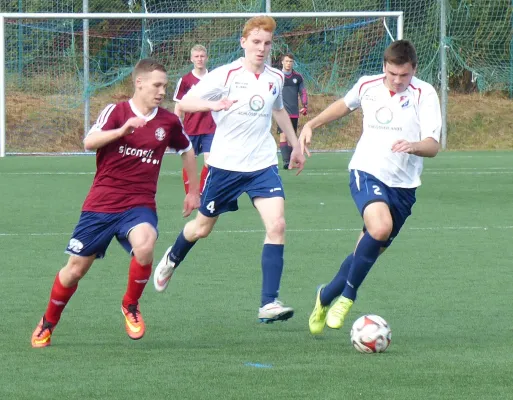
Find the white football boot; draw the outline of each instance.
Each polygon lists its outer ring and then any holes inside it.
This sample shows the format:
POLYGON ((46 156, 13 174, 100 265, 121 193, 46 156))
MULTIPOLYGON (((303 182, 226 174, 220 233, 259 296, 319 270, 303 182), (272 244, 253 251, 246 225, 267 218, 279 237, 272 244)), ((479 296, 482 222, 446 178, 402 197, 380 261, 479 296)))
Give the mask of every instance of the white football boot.
POLYGON ((163 292, 168 286, 170 280, 174 272, 175 262, 170 261, 169 257, 172 247, 171 245, 166 251, 163 257, 157 266, 154 272, 154 285, 157 292, 163 292))
POLYGON ((261 322, 268 323, 272 323, 275 321, 286 321, 294 315, 294 312, 293 308, 285 306, 282 302, 276 300, 273 302, 265 305, 259 309, 258 317, 261 322))

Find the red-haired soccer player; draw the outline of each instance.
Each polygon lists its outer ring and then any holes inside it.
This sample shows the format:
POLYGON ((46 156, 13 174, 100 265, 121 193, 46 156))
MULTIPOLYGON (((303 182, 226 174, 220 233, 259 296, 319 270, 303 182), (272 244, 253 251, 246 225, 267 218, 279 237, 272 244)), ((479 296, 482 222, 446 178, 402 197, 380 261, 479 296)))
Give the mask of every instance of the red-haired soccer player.
POLYGON ((145 334, 145 324, 139 309, 139 300, 150 276, 155 242, 158 235, 155 197, 159 172, 165 151, 169 147, 181 153, 183 164, 190 177, 191 189, 185 199, 183 214, 187 217, 199 204, 199 187, 196 175, 196 164, 192 146, 177 116, 158 105, 164 100, 167 83, 167 74, 164 66, 151 59, 143 59, 137 63, 133 72, 135 91, 130 101, 108 105, 101 113, 97 121, 84 140, 86 150, 96 150, 97 171, 91 188, 84 202, 80 218, 65 252, 70 255, 67 264, 58 272, 51 290, 48 306, 32 336, 31 342, 33 347, 45 347, 51 344, 51 337, 65 307, 77 289, 78 283, 97 258, 103 258, 110 243, 114 236, 132 257, 129 268, 127 289, 121 303, 121 308, 125 321, 126 332, 131 339, 139 339, 145 334))
MULTIPOLYGON (((193 70, 182 77, 179 81, 176 88, 173 99, 176 103, 174 109, 174 113, 182 119, 185 131, 191 140, 196 156, 198 156, 203 153, 204 164, 201 172, 200 181, 200 194, 203 190, 208 170, 207 162, 209 155, 216 126, 213 119, 210 111, 189 113, 181 111, 179 103, 191 88, 198 84, 204 75, 208 73, 206 66, 208 59, 207 51, 205 47, 199 44, 192 47, 191 52, 191 61, 194 66, 193 70)), ((183 168, 183 177, 185 192, 188 193, 189 181, 186 170, 183 168)))
POLYGON ((221 214, 239 209, 237 199, 245 192, 250 197, 263 222, 266 232, 261 260, 263 278, 260 305, 258 316, 261 321, 268 322, 287 319, 293 316, 293 309, 281 303, 277 298, 282 274, 285 237, 284 196, 283 184, 278 173, 276 143, 270 131, 273 116, 286 135, 293 148, 291 156, 291 166, 298 169, 298 174, 303 168, 305 159, 299 148, 297 139, 289 117, 283 105, 282 97, 284 81, 283 73, 264 64, 272 47, 273 34, 276 27, 274 19, 268 16, 258 16, 248 20, 244 26, 240 43, 244 51, 244 57, 214 70, 205 76, 180 102, 180 108, 186 112, 211 111, 217 126, 208 163, 210 167, 198 214, 195 219, 186 224, 173 246, 169 248, 155 270, 154 285, 159 292, 165 290, 174 271, 198 239, 208 237, 221 214))

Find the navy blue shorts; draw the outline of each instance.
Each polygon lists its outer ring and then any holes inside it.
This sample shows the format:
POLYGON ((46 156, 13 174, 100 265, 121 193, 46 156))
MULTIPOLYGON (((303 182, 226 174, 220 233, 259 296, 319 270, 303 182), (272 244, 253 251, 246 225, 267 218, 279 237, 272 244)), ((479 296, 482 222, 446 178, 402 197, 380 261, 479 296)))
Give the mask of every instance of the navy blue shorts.
POLYGON ((407 219, 411 214, 412 208, 416 201, 415 192, 417 188, 405 188, 389 187, 374 176, 365 172, 354 170, 350 170, 350 190, 354 201, 362 217, 366 206, 374 202, 385 202, 389 207, 393 222, 393 227, 390 237, 384 247, 389 246, 397 235, 407 219))
POLYGON ((278 166, 272 166, 264 169, 252 172, 238 172, 225 170, 213 167, 209 167, 209 172, 207 176, 199 210, 202 214, 209 217, 213 217, 229 211, 234 211, 238 210, 238 204, 237 200, 242 193, 247 193, 251 200, 253 200, 258 197, 266 198, 279 197, 285 198, 284 190, 281 178, 278 173, 278 166))
POLYGON ((193 135, 189 136, 193 148, 196 156, 206 152, 208 153, 210 152, 214 134, 207 134, 193 135))
POLYGON ((157 232, 158 218, 155 211, 146 207, 138 207, 119 213, 102 213, 85 211, 81 213, 79 221, 73 233, 65 252, 70 255, 85 256, 90 256, 96 253, 96 258, 103 258, 112 239, 114 236, 127 252, 131 253, 132 249, 131 245, 128 240, 128 236, 131 230, 138 225, 144 223, 148 223, 152 225, 157 232))

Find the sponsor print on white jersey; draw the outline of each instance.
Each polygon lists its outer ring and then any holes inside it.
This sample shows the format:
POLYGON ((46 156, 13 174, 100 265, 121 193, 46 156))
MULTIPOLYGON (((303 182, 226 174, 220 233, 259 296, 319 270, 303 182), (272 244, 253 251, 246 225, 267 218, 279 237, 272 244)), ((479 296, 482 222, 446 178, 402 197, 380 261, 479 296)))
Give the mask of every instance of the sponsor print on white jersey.
POLYGON ((212 145, 208 164, 214 167, 231 171, 250 172, 263 169, 278 163, 275 139, 271 135, 272 111, 283 109, 282 93, 284 80, 283 73, 277 69, 266 66, 263 72, 258 76, 244 68, 242 58, 232 63, 213 70, 188 92, 188 95, 214 101, 226 97, 236 101, 228 111, 211 112, 217 127, 212 145))
POLYGON ((417 142, 430 137, 439 142, 441 127, 441 114, 439 100, 435 89, 428 83, 414 77, 405 92, 392 94, 384 84, 384 74, 362 77, 344 97, 344 101, 348 108, 352 110, 361 107, 363 112, 363 130, 348 168, 359 170, 372 174, 390 187, 414 188, 421 185, 420 175, 423 167, 423 158, 418 156, 404 153, 392 153, 391 148, 395 141, 402 139, 412 142, 417 142))

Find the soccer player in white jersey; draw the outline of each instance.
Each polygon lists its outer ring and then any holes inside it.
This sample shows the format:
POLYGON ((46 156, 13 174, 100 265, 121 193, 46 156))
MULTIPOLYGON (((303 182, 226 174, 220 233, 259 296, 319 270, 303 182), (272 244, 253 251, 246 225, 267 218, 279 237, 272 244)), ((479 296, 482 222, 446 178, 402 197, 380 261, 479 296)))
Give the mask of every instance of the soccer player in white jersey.
POLYGON ((183 97, 179 107, 185 112, 211 111, 217 126, 208 160, 209 172, 196 218, 185 225, 175 242, 167 251, 155 270, 154 283, 156 290, 160 292, 165 290, 174 271, 198 239, 208 237, 221 213, 238 210, 237 198, 243 193, 247 193, 261 216, 266 232, 262 255, 262 268, 263 276, 261 300, 258 316, 262 322, 273 322, 277 320, 286 320, 293 316, 293 309, 286 306, 277 299, 283 267, 285 225, 284 210, 284 191, 281 179, 278 173, 276 145, 271 133, 272 115, 286 136, 293 148, 290 167, 298 169, 298 174, 303 168, 305 160, 287 112, 283 105, 282 93, 284 84, 283 72, 264 64, 271 50, 273 35, 276 25, 274 19, 268 16, 258 16, 248 20, 244 26, 240 43, 244 51, 244 57, 213 70, 183 97))
POLYGON ((436 91, 431 85, 415 77, 417 58, 413 44, 405 40, 398 40, 390 45, 384 52, 383 74, 362 77, 343 99, 338 100, 304 126, 299 139, 302 149, 308 152, 313 130, 347 115, 359 107, 363 110, 363 132, 349 165, 350 175, 350 190, 354 201, 364 221, 364 227, 360 234, 354 251, 347 256, 336 275, 330 283, 318 288, 315 306, 309 320, 311 334, 320 334, 325 326, 336 329, 341 328, 345 318, 355 300, 358 289, 380 254, 392 243, 409 215, 416 200, 415 190, 421 184, 420 177, 423 166, 423 157, 434 157, 438 153, 441 124, 441 111, 436 91))

